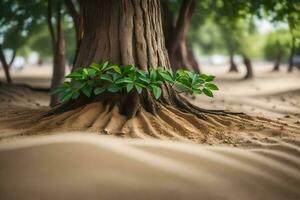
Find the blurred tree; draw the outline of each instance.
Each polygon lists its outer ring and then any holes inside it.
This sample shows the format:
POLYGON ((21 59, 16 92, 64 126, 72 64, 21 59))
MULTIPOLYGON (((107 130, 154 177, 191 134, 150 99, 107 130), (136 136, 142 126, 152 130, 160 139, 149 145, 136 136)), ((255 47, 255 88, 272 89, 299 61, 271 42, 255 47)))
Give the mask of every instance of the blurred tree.
POLYGON ((171 65, 173 69, 185 68, 199 73, 200 71, 199 66, 197 62, 193 53, 193 50, 188 40, 187 36, 192 17, 195 11, 196 5, 196 0, 191 0, 173 1, 163 0, 162 3, 163 13, 163 25, 166 45, 171 65), (176 12, 178 14, 176 17, 176 12))
POLYGON ((289 27, 290 32, 292 36, 291 39, 290 53, 289 60, 289 65, 288 70, 290 73, 293 69, 294 64, 293 62, 293 58, 295 53, 296 47, 297 49, 300 45, 300 1, 298 0, 275 0, 269 1, 259 0, 254 4, 260 4, 267 15, 268 16, 270 17, 273 22, 287 22, 289 27))
MULTIPOLYGON (((53 60, 53 73, 51 83, 51 90, 53 91, 59 87, 62 83, 64 79, 65 73, 65 42, 63 33, 64 33, 63 29, 62 10, 62 2, 59 0, 48 0, 47 11, 47 21, 51 37, 53 52, 54 57, 53 60), (53 13, 56 13, 55 20, 51 19, 53 18, 53 13), (55 7, 55 12, 53 12, 53 7, 55 7), (53 25, 53 21, 55 21, 55 26, 53 25)), ((58 96, 57 94, 52 94, 51 96, 50 105, 53 106, 59 103, 58 96)))
POLYGON ((217 25, 219 25, 220 29, 223 33, 226 44, 230 58, 230 67, 229 71, 238 71, 235 62, 234 64, 233 56, 235 52, 240 53, 243 57, 244 64, 247 70, 244 79, 248 79, 254 76, 253 72, 252 65, 250 58, 250 54, 248 50, 248 46, 246 43, 249 32, 253 30, 253 27, 251 15, 257 9, 253 9, 253 6, 250 1, 238 0, 217 0, 212 3, 212 7, 215 8, 215 12, 213 13, 213 17, 217 25))
POLYGON ((75 30, 76 40, 76 49, 73 61, 73 65, 75 64, 79 49, 82 38, 84 33, 83 32, 83 24, 82 11, 80 11, 80 6, 78 1, 74 0, 66 0, 64 1, 67 8, 73 21, 73 25, 75 30))
POLYGON ((267 40, 264 47, 265 57, 268 60, 275 60, 273 71, 278 71, 282 60, 287 60, 288 57, 291 44, 291 36, 289 32, 286 30, 282 29, 274 32, 270 32, 267 37, 267 40))
POLYGON ((41 0, 29 0, 25 1, 9 0, 2 0, 0 3, 0 60, 5 72, 7 82, 10 83, 12 82, 9 71, 10 66, 11 66, 18 51, 32 35, 32 33, 36 32, 40 27, 42 23, 45 10, 45 3, 41 0), (13 52, 11 60, 9 62, 4 52, 5 49, 9 49, 13 52), (39 20, 33 20, 37 18, 39 20))

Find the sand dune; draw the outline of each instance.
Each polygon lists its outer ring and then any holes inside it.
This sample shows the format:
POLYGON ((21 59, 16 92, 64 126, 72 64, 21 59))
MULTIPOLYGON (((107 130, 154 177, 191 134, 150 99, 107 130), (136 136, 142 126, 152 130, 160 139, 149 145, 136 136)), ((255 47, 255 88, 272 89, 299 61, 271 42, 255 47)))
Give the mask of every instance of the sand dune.
POLYGON ((278 150, 270 150, 266 151, 262 149, 250 150, 245 150, 237 148, 200 146, 192 143, 184 143, 156 140, 136 140, 119 139, 107 136, 68 134, 67 135, 43 136, 6 141, 2 141, 0 147, 0 200, 27 199, 171 199, 264 199, 300 199, 300 168, 299 157, 290 155, 278 150))

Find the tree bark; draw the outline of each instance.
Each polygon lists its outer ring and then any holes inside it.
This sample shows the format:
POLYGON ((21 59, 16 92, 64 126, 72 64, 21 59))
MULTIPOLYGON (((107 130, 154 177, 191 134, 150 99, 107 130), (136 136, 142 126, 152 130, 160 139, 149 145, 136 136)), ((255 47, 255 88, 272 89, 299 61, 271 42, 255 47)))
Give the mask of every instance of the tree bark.
POLYGON ((279 71, 280 64, 282 59, 282 53, 281 52, 277 54, 275 62, 273 69, 273 71, 279 71))
MULTIPOLYGON (((65 51, 64 53, 65 45, 63 31, 63 27, 61 17, 61 3, 57 1, 57 6, 56 13, 57 11, 56 24, 56 38, 53 31, 53 34, 51 33, 52 38, 54 46, 53 48, 54 52, 53 67, 53 71, 51 83, 51 91, 53 91, 59 87, 63 81, 64 80, 65 72, 65 51)), ((50 32, 52 32, 51 30, 54 30, 51 22, 52 12, 51 8, 52 6, 51 0, 49 0, 48 8, 49 10, 48 17, 50 17, 50 21, 48 18, 50 32)), ((53 106, 59 103, 58 96, 57 94, 53 94, 55 95, 51 95, 50 106, 53 106)))
POLYGON ((238 68, 234 60, 234 55, 233 51, 230 50, 229 52, 229 56, 230 66, 229 72, 238 72, 238 68))
POLYGON ((0 60, 5 73, 7 83, 10 84, 12 83, 12 81, 9 70, 10 67, 6 60, 2 46, 0 44, 0 60))
POLYGON ((296 40, 294 36, 292 39, 292 45, 291 47, 289 61, 288 72, 292 72, 294 67, 293 59, 295 52, 295 41, 296 43, 295 39, 296 40))
POLYGON ((254 77, 253 72, 252 64, 250 59, 246 56, 243 56, 243 60, 246 68, 246 76, 245 74, 244 79, 250 79, 254 77))
POLYGON ((184 0, 182 2, 178 18, 176 23, 174 26, 174 16, 166 3, 163 4, 164 10, 164 31, 166 38, 166 46, 168 51, 171 67, 176 70, 184 68, 190 70, 200 73, 199 65, 196 60, 193 53, 191 46, 188 41, 187 34, 189 26, 192 16, 194 12, 196 2, 193 0, 184 0))

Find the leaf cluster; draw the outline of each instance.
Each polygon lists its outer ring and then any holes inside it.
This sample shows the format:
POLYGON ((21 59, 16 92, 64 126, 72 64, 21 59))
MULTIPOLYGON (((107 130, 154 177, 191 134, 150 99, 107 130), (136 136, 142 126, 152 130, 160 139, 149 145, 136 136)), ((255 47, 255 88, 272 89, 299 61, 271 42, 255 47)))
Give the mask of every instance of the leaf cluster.
POLYGON ((191 95, 203 93, 209 97, 213 97, 213 90, 218 90, 218 87, 212 83, 215 77, 210 75, 200 74, 184 70, 179 70, 175 72, 161 67, 151 68, 147 71, 140 70, 132 65, 119 65, 106 62, 98 64, 94 63, 87 67, 85 67, 75 70, 66 76, 64 83, 56 90, 52 93, 54 94, 58 93, 61 102, 65 102, 72 99, 76 99, 83 95, 87 97, 97 96, 107 92, 112 93, 124 92, 128 93, 132 92, 136 92, 140 94, 144 91, 149 91, 157 100, 162 96, 162 85, 168 84, 179 92, 183 92, 191 94, 191 95))

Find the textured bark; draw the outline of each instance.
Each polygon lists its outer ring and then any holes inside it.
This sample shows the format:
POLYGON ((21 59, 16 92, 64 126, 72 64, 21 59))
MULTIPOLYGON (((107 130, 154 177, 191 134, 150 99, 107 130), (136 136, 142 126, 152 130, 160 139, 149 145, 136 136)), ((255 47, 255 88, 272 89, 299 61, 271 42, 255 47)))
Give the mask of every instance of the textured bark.
POLYGON ((254 77, 253 72, 252 64, 250 59, 246 56, 243 56, 243 60, 246 68, 246 76, 245 74, 244 79, 250 79, 254 77))
POLYGON ((164 12, 164 31, 166 38, 166 44, 169 56, 170 61, 172 68, 176 70, 182 68, 194 71, 200 73, 199 66, 196 60, 193 53, 191 46, 187 39, 187 34, 192 15, 193 15, 195 7, 195 0, 184 0, 181 5, 179 15, 176 23, 174 26, 174 16, 166 3, 163 4, 164 12))
MULTIPOLYGON (((64 53, 65 45, 63 31, 63 27, 61 17, 61 3, 59 2, 58 1, 57 6, 56 13, 57 11, 56 24, 56 36, 55 38, 54 29, 51 21, 52 15, 52 4, 51 0, 49 0, 48 9, 48 17, 51 19, 48 19, 48 25, 51 33, 52 38, 54 58, 53 61, 53 71, 51 83, 51 90, 53 91, 59 87, 63 81, 64 80, 65 72, 65 51, 64 53)), ((51 95, 50 106, 53 106, 59 103, 57 94, 53 94, 55 95, 51 95)))
POLYGON ((0 44, 0 60, 5 73, 7 83, 10 83, 8 84, 12 83, 12 81, 9 70, 10 67, 6 60, 3 50, 2 46, 0 44))
POLYGON ((296 49, 295 44, 296 40, 294 36, 292 39, 292 45, 291 47, 289 61, 288 72, 292 72, 294 67, 293 59, 295 52, 295 47, 296 49))
POLYGON ((276 56, 275 65, 274 63, 273 71, 279 71, 280 64, 282 59, 282 53, 281 52, 277 54, 279 55, 276 56))
POLYGON ((234 60, 234 55, 233 51, 230 50, 229 52, 229 56, 230 66, 229 72, 238 72, 238 68, 234 60))
MULTIPOLYGON (((74 69, 89 65, 94 62, 100 63, 106 61, 125 65, 132 64, 142 70, 147 70, 149 66, 154 67, 161 66, 168 69, 170 65, 163 35, 160 6, 160 0, 128 0, 124 1, 114 0, 105 0, 101 1, 95 0, 81 1, 81 9, 83 13, 83 23, 84 33, 75 65, 74 69)), ((118 106, 120 113, 130 118, 134 117, 142 108, 151 113, 155 114, 161 105, 169 105, 184 112, 193 113, 199 117, 203 117, 202 113, 224 114, 224 111, 211 111, 201 109, 191 104, 186 100, 177 94, 174 89, 168 85, 164 85, 162 89, 163 91, 160 101, 156 101, 148 91, 145 91, 140 95, 134 92, 128 94, 121 92, 117 94, 112 94, 106 93, 97 97, 87 99, 83 97, 78 100, 71 101, 56 108, 45 115, 49 115, 66 111, 86 104, 91 101, 100 101, 105 105, 118 106)))

